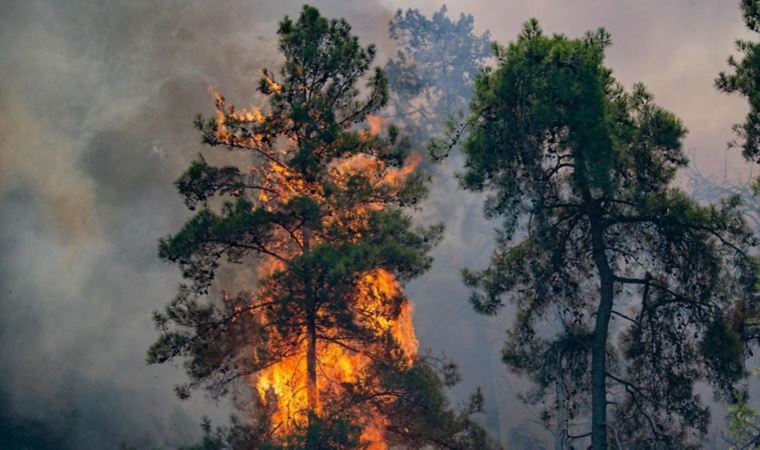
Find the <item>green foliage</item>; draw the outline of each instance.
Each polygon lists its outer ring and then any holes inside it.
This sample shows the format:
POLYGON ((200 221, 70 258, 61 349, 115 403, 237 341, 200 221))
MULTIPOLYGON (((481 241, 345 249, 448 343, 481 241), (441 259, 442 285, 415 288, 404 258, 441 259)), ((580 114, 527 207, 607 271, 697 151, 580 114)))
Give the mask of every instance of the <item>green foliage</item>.
POLYGON ((180 450, 223 450, 225 447, 225 441, 222 435, 222 431, 218 429, 215 434, 211 429, 211 423, 208 418, 204 418, 201 424, 201 428, 203 432, 203 436, 201 442, 195 445, 192 445, 188 447, 180 447, 180 450))
MULTIPOLYGON (((384 377, 383 384, 393 401, 384 401, 369 386, 359 384, 352 387, 354 401, 376 408, 389 417, 396 417, 389 426, 389 442, 393 445, 401 445, 405 448, 439 448, 469 450, 483 450, 499 448, 470 417, 474 413, 481 412, 483 400, 479 392, 474 394, 469 404, 457 412, 452 409, 443 391, 443 385, 439 373, 428 363, 420 361, 411 367, 394 371, 381 370, 384 377)), ((266 424, 267 419, 263 414, 252 421, 259 424, 260 429, 256 429, 248 420, 244 422, 234 415, 229 425, 213 429, 207 418, 201 424, 203 435, 200 442, 179 450, 243 450, 251 448, 266 450, 294 450, 308 448, 319 450, 348 450, 364 448, 360 440, 361 428, 355 425, 349 416, 337 413, 315 418, 307 428, 290 434, 284 439, 274 439, 266 424), (318 443, 313 448, 306 445, 310 442, 318 443)))
POLYGON ((478 80, 462 149, 467 161, 460 178, 464 188, 488 192, 485 215, 503 220, 490 266, 481 271, 464 270, 464 282, 474 289, 470 300, 477 311, 496 315, 508 298, 518 309, 505 345, 504 360, 512 369, 530 376, 537 385, 525 398, 532 402, 547 401, 546 418, 559 407, 567 410, 567 429, 588 412, 589 394, 610 396, 615 402, 609 409, 624 444, 639 448, 689 448, 707 431, 709 413, 692 389, 697 381, 711 384, 719 398, 731 399, 737 382, 743 375, 747 342, 755 337, 743 324, 755 311, 752 293, 756 272, 745 250, 755 242, 731 199, 713 206, 701 206, 672 186, 676 171, 687 164, 681 141, 686 131, 678 118, 654 104, 652 96, 640 83, 627 93, 604 64, 604 50, 612 43, 609 34, 601 29, 580 39, 545 35, 535 20, 530 20, 513 43, 495 48, 499 67, 486 70, 478 80), (593 342, 607 343, 601 349, 607 392, 592 393, 593 342), (718 356, 714 344, 727 350, 718 356))
MULTIPOLYGON (((737 50, 743 55, 740 60, 730 55, 728 62, 732 72, 721 72, 715 82, 718 89, 727 93, 738 93, 747 99, 750 109, 743 124, 734 125, 734 130, 740 138, 740 142, 731 142, 730 145, 742 145, 744 158, 758 162, 760 154, 760 43, 743 40, 736 40, 737 50)), ((725 361, 741 350, 741 337, 747 334, 757 338, 757 314, 755 309, 746 307, 735 311, 733 321, 739 325, 738 333, 729 327, 723 326, 717 327, 710 335, 711 341, 703 349, 716 363, 738 371, 729 361, 725 361)), ((760 443, 760 421, 757 410, 748 404, 748 394, 744 391, 734 397, 735 402, 729 407, 728 438, 732 449, 756 448, 760 443)), ((756 0, 741 0, 740 4, 747 29, 760 33, 760 3, 756 0)), ((740 204, 739 195, 748 196, 745 189, 738 189, 738 195, 734 195, 733 201, 740 204)), ((755 180, 750 189, 755 197, 758 192, 759 181, 755 180)), ((747 200, 749 212, 754 213, 753 198, 747 200)), ((758 271, 756 258, 754 271, 758 271)))
MULTIPOLYGON (((742 147, 744 156, 757 162, 760 155, 760 43, 743 40, 736 40, 736 47, 742 56, 740 60, 733 56, 728 57, 728 64, 731 68, 731 72, 721 72, 715 82, 718 89, 727 93, 738 93, 747 99, 750 109, 746 116, 744 123, 735 125, 734 129, 741 141, 736 143, 742 147)), ((741 6, 746 25, 751 31, 760 32, 760 3, 756 0, 741 0, 741 6)))
MULTIPOLYGON (((468 405, 458 411, 451 408, 444 392, 444 384, 438 371, 427 362, 419 362, 407 369, 385 373, 383 384, 394 395, 394 401, 387 403, 377 403, 376 407, 381 408, 386 416, 400 418, 399 422, 407 425, 400 427, 391 424, 390 429, 396 438, 390 442, 401 444, 406 448, 423 448, 427 445, 431 445, 435 448, 456 449, 498 449, 498 445, 490 440, 483 429, 471 420, 471 414, 482 412, 483 397, 478 390, 474 393, 468 405)), ((369 395, 367 391, 360 395, 369 395)))
POLYGON ((757 409, 748 405, 745 396, 737 403, 729 407, 729 419, 727 429, 728 434, 727 439, 731 444, 729 450, 757 448, 760 443, 760 415, 757 409))
MULTIPOLYGON (((282 442, 268 442, 259 445, 262 450, 298 450, 308 448, 312 448, 316 450, 350 450, 364 448, 360 440, 361 428, 352 423, 350 417, 333 417, 326 419, 317 417, 312 420, 307 428, 291 434, 282 442)), ((250 447, 240 446, 241 450, 250 447)))

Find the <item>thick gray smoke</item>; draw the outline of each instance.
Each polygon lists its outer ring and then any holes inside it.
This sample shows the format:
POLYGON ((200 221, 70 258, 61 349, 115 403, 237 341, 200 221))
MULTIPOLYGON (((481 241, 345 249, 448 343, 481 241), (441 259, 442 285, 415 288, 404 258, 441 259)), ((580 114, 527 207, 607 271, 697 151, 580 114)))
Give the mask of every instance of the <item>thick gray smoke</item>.
MULTIPOLYGON (((171 387, 182 379, 182 369, 145 366, 145 351, 156 337, 150 312, 171 300, 179 280, 176 269, 162 264, 156 256, 156 239, 177 229, 187 215, 171 184, 191 158, 203 149, 191 122, 196 112, 210 113, 212 102, 206 84, 213 83, 238 104, 251 102, 259 68, 277 65, 274 39, 277 21, 285 14, 298 15, 301 4, 295 1, 272 2, 94 2, 20 1, 3 4, 0 46, 3 85, 0 97, 0 280, 0 348, 4 356, 0 362, 0 442, 24 442, 31 447, 113 449, 121 441, 144 449, 152 445, 172 447, 195 439, 202 413, 225 420, 229 405, 214 406, 200 395, 186 403, 176 399, 171 387)), ((383 41, 390 11, 367 1, 355 6, 316 3, 327 16, 346 15, 367 40, 383 41)))
MULTIPOLYGON (((183 378, 181 368, 145 366, 145 352, 156 336, 149 314, 172 298, 179 279, 175 268, 163 265, 156 256, 156 239, 177 229, 187 215, 171 184, 192 157, 204 150, 192 125, 193 114, 212 110, 206 84, 214 84, 234 103, 243 106, 252 101, 258 69, 278 65, 273 39, 277 21, 285 14, 296 15, 301 6, 299 1, 103 1, 5 0, 0 17, 0 341, 0 442, 26 442, 29 448, 112 448, 122 441, 138 447, 175 446, 197 438, 197 424, 203 413, 224 421, 230 405, 214 405, 199 395, 184 403, 176 399, 170 387, 183 378)), ((712 80, 732 49, 733 38, 744 35, 737 4, 720 0, 657 2, 560 1, 461 1, 450 2, 450 14, 473 13, 479 33, 488 28, 496 40, 506 43, 516 35, 523 20, 537 15, 545 29, 574 35, 605 25, 616 39, 608 61, 623 82, 645 81, 662 104, 682 117, 692 132, 688 141, 706 172, 723 159, 724 142, 730 137, 729 126, 743 115, 743 102, 713 92, 712 80)), ((482 420, 506 443, 511 428, 536 419, 514 396, 521 386, 497 359, 507 314, 488 321, 472 312, 457 273, 462 266, 485 264, 489 256, 493 225, 482 221, 478 197, 461 192, 450 179, 438 179, 422 216, 429 220, 443 220, 448 226, 447 238, 435 253, 437 261, 431 272, 409 286, 409 296, 415 301, 417 330, 423 347, 445 352, 460 364, 465 381, 453 394, 459 402, 477 385, 484 385, 489 414, 482 420)), ((391 53, 386 25, 396 7, 418 7, 427 15, 440 6, 437 2, 342 1, 313 1, 327 17, 346 17, 365 42, 377 42, 383 56, 391 53)), ((440 174, 451 174, 457 163, 454 159, 440 174)))

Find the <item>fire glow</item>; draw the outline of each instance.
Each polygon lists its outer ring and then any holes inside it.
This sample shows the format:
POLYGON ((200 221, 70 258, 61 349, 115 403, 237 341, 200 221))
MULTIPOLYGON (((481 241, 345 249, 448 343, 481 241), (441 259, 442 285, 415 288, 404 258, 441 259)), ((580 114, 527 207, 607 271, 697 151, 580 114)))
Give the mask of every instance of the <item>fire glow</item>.
MULTIPOLYGON (((414 333, 411 304, 404 298, 398 311, 389 311, 394 299, 403 298, 402 287, 392 273, 381 268, 361 274, 353 290, 355 294, 349 307, 365 328, 372 330, 379 342, 383 336, 391 336, 401 351, 400 359, 409 367, 416 360, 419 344, 414 333)), ((249 376, 248 382, 259 396, 260 402, 272 411, 273 426, 277 434, 285 434, 308 423, 309 399, 309 380, 307 366, 308 341, 302 338, 283 359, 249 376)), ((384 208, 382 202, 372 203, 348 211, 330 205, 322 183, 311 183, 276 157, 264 157, 264 163, 250 167, 251 174, 262 186, 254 208, 261 207, 271 211, 297 196, 308 196, 324 207, 323 224, 338 225, 341 229, 362 230, 370 218, 370 211, 384 208)), ((368 370, 372 360, 359 349, 347 344, 332 330, 322 330, 316 344, 317 392, 316 414, 323 414, 323 403, 339 396, 345 385, 373 382, 368 370)), ((328 168, 327 176, 333 185, 344 188, 349 177, 359 173, 374 186, 383 186, 392 191, 400 189, 406 177, 413 173, 422 160, 418 153, 413 153, 401 167, 388 167, 380 160, 370 155, 359 153, 333 162, 328 168)), ((216 98, 216 138, 223 144, 260 151, 261 146, 270 148, 272 155, 285 155, 283 147, 294 143, 263 145, 261 135, 231 131, 227 124, 230 118, 239 123, 263 123, 267 116, 255 108, 236 111, 214 88, 208 89, 216 98)), ((384 434, 387 419, 365 408, 357 419, 363 430, 361 440, 372 450, 388 449, 384 434)), ((307 237, 299 230, 276 230, 275 237, 280 254, 295 257, 305 250, 297 244, 311 238, 312 245, 319 243, 315 237, 307 237)), ((368 128, 360 131, 359 138, 366 143, 379 134, 385 125, 381 117, 369 115, 367 119, 368 128)), ((258 268, 261 279, 283 269, 283 262, 273 257, 263 257, 258 268)), ((251 297, 251 304, 266 302, 266 292, 262 289, 251 297)), ((267 77, 271 90, 279 92, 280 86, 267 77)), ((245 311, 248 305, 235 304, 235 311, 245 311)))

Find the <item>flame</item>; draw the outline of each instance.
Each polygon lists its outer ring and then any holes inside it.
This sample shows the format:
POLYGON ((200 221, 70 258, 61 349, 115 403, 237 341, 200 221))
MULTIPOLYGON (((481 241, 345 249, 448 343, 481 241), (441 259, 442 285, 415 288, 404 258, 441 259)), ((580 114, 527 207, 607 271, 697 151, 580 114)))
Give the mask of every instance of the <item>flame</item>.
POLYGON ((282 91, 282 87, 279 83, 275 82, 273 78, 266 69, 262 69, 261 73, 270 90, 275 93, 279 93, 282 91))
POLYGON ((214 96, 216 109, 215 114, 216 137, 221 143, 229 145, 255 147, 262 144, 262 135, 259 133, 254 133, 250 135, 244 135, 239 132, 232 131, 228 125, 230 122, 238 124, 238 126, 249 124, 261 124, 266 120, 266 116, 256 107, 236 111, 234 106, 227 106, 225 97, 220 94, 215 86, 209 84, 207 88, 209 92, 214 96))
POLYGON ((376 115, 369 114, 366 119, 370 126, 369 131, 370 135, 377 135, 380 133, 381 129, 385 124, 385 120, 381 117, 376 115))
POLYGON ((422 157, 418 152, 414 151, 408 157, 405 165, 399 168, 394 168, 388 171, 384 179, 387 184, 398 186, 405 180, 405 178, 414 172, 418 168, 422 161, 422 157))
POLYGON ((385 441, 383 434, 383 430, 385 426, 385 420, 378 418, 379 421, 368 424, 363 431, 361 439, 367 446, 367 450, 388 450, 388 445, 385 441))
MULTIPOLYGON (((253 381, 261 400, 270 405, 273 411, 273 421, 277 424, 279 432, 284 434, 296 427, 304 426, 308 404, 307 388, 306 344, 304 341, 295 355, 287 358, 255 375, 253 381)), ((369 318, 368 323, 379 336, 389 332, 400 346, 407 365, 411 365, 417 355, 418 341, 415 335, 412 320, 412 309, 409 303, 405 302, 397 319, 389 320, 374 314, 386 306, 387 299, 401 294, 401 287, 393 275, 381 268, 362 275, 354 307, 369 318)), ((317 353, 320 391, 328 395, 341 391, 341 384, 359 382, 370 362, 369 358, 359 352, 323 340, 318 342, 317 353)), ((363 426, 362 441, 372 450, 384 450, 388 448, 383 435, 386 422, 384 418, 369 414, 358 418, 363 426)), ((316 413, 322 413, 320 404, 316 413)))
MULTIPOLYGON (((373 272, 368 273, 363 276, 360 288, 362 294, 358 300, 358 304, 366 309, 370 313, 378 311, 382 306, 382 299, 391 298, 402 294, 402 290, 394 276, 385 270, 380 269, 373 272)), ((383 316, 378 315, 377 320, 380 330, 391 332, 395 340, 400 344, 409 364, 417 354, 419 344, 413 329, 411 303, 405 302, 402 306, 398 319, 394 321, 389 321, 383 316)))
MULTIPOLYGON (((322 219, 325 225, 337 225, 352 230, 365 230, 371 212, 383 208, 383 202, 369 203, 349 211, 330 203, 324 191, 324 183, 310 183, 276 156, 286 153, 265 139, 255 130, 269 118, 257 108, 235 111, 212 85, 208 87, 216 103, 215 136, 221 143, 254 149, 269 156, 263 163, 250 168, 250 172, 264 188, 257 195, 258 205, 252 206, 273 210, 295 196, 309 196, 322 204, 327 212, 322 219)), ((379 338, 390 335, 400 348, 403 363, 410 367, 417 355, 419 345, 412 322, 413 307, 404 297, 401 285, 392 273, 380 268, 361 274, 356 281, 355 297, 350 307, 363 326, 379 338), (396 315, 388 311, 392 305, 400 305, 396 315)), ((263 403, 271 410, 275 433, 283 435, 306 424, 308 407, 307 382, 307 342, 303 339, 287 357, 249 377, 249 381, 263 403)), ((359 349, 321 338, 317 343, 317 366, 319 398, 332 399, 344 389, 343 385, 367 380, 370 358, 359 349)), ((392 191, 400 188, 403 182, 419 165, 422 159, 418 153, 413 153, 402 167, 387 167, 383 161, 365 152, 334 161, 328 168, 327 175, 333 185, 344 189, 350 176, 363 176, 374 186, 383 186, 392 191)), ((384 435, 387 419, 368 411, 359 411, 356 418, 363 429, 361 440, 370 450, 388 450, 384 435)), ((300 250, 293 242, 293 234, 279 229, 274 236, 279 253, 296 256, 300 250)), ((386 122, 378 116, 370 115, 366 118, 370 128, 359 132, 362 139, 378 135, 386 122)), ((273 258, 264 258, 257 269, 259 276, 264 277, 284 268, 283 263, 273 258)), ((278 92, 282 87, 263 72, 272 92, 278 92)), ((236 304, 235 312, 240 313, 245 307, 236 304)), ((316 413, 321 413, 323 404, 318 404, 316 413)), ((360 231, 356 233, 357 239, 362 235, 360 231)), ((229 297, 224 293, 225 302, 229 297)))

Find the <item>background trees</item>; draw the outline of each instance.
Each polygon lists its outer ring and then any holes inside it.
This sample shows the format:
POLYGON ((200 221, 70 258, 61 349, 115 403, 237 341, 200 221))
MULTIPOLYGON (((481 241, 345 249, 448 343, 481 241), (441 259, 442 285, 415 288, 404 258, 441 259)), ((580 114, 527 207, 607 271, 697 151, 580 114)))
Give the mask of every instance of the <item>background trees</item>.
MULTIPOLYGON (((470 313, 452 313, 452 309, 468 308, 453 301, 464 289, 451 274, 482 259, 493 230, 493 224, 480 219, 480 195, 461 190, 454 174, 463 164, 462 154, 455 150, 440 164, 422 163, 435 173, 432 194, 426 199, 421 212, 424 220, 445 222, 446 238, 433 250, 437 255, 435 269, 425 277, 428 282, 418 288, 424 296, 420 300, 442 297, 441 308, 428 308, 420 324, 456 324, 457 333, 437 332, 436 344, 460 363, 465 383, 479 386, 484 396, 485 426, 495 435, 506 439, 506 429, 515 425, 506 415, 516 411, 499 398, 508 389, 503 382, 503 367, 493 355, 498 345, 492 342, 501 338, 502 327, 470 313)), ((488 32, 476 33, 474 16, 467 14, 454 15, 444 6, 428 16, 416 9, 398 10, 388 26, 397 51, 385 66, 389 82, 389 106, 384 113, 388 119, 402 125, 403 134, 410 136, 413 147, 423 149, 433 137, 445 130, 448 121, 460 121, 467 110, 474 91, 474 82, 482 68, 492 60, 491 36, 488 32)))
POLYGON ((497 50, 498 67, 479 78, 468 124, 470 131, 462 146, 467 164, 461 180, 467 189, 487 191, 486 215, 503 220, 491 265, 480 272, 464 272, 465 282, 475 289, 470 300, 478 311, 493 315, 508 297, 518 310, 505 344, 503 360, 515 370, 527 374, 536 382, 532 400, 550 399, 549 416, 555 411, 568 411, 567 424, 591 410, 591 427, 577 434, 591 436, 594 449, 606 448, 609 442, 640 448, 665 448, 697 446, 710 418, 692 387, 700 380, 711 384, 718 398, 732 398, 735 383, 744 375, 745 342, 752 336, 745 324, 748 315, 754 314, 751 291, 755 278, 754 267, 745 249, 753 240, 732 201, 705 208, 671 185, 677 169, 686 165, 680 142, 686 130, 675 116, 653 104, 652 97, 640 84, 627 93, 603 64, 604 50, 611 43, 610 36, 602 29, 578 39, 545 35, 532 19, 513 43, 497 50))
POLYGON ((210 165, 202 156, 175 183, 190 210, 201 208, 178 233, 160 241, 160 257, 178 264, 189 283, 182 286, 176 299, 154 318, 162 334, 149 353, 149 363, 160 363, 185 357, 190 383, 177 389, 181 397, 202 386, 214 396, 223 395, 242 382, 252 390, 252 413, 235 435, 243 448, 345 448, 392 443, 415 446, 428 445, 450 448, 485 448, 489 445, 484 432, 467 418, 479 406, 478 398, 460 413, 449 409, 438 374, 418 357, 409 304, 400 283, 423 272, 432 262, 427 253, 440 237, 441 226, 415 227, 403 208, 414 205, 424 196, 426 177, 416 168, 419 161, 394 126, 386 127, 375 113, 387 103, 387 79, 382 69, 369 70, 375 54, 374 46, 361 46, 345 20, 328 20, 307 5, 296 22, 286 17, 279 26, 279 47, 285 60, 278 76, 264 70, 258 89, 268 100, 268 109, 236 109, 217 93, 215 118, 195 120, 206 144, 248 154, 250 167, 210 165), (244 282, 257 287, 234 294, 224 291, 220 301, 207 301, 220 271, 235 272, 234 265, 257 267, 252 278, 244 282), (359 81, 366 80, 365 95, 360 95, 359 81), (356 127, 367 120, 369 128, 356 127))
POLYGON ((405 124, 404 131, 418 143, 424 145, 431 136, 444 130, 447 119, 454 114, 465 112, 472 94, 473 83, 486 61, 492 55, 490 34, 475 35, 473 27, 474 16, 462 14, 456 21, 448 17, 445 4, 428 19, 418 9, 398 10, 389 26, 390 35, 398 46, 397 54, 385 65, 390 87, 390 112, 393 118, 405 124))

